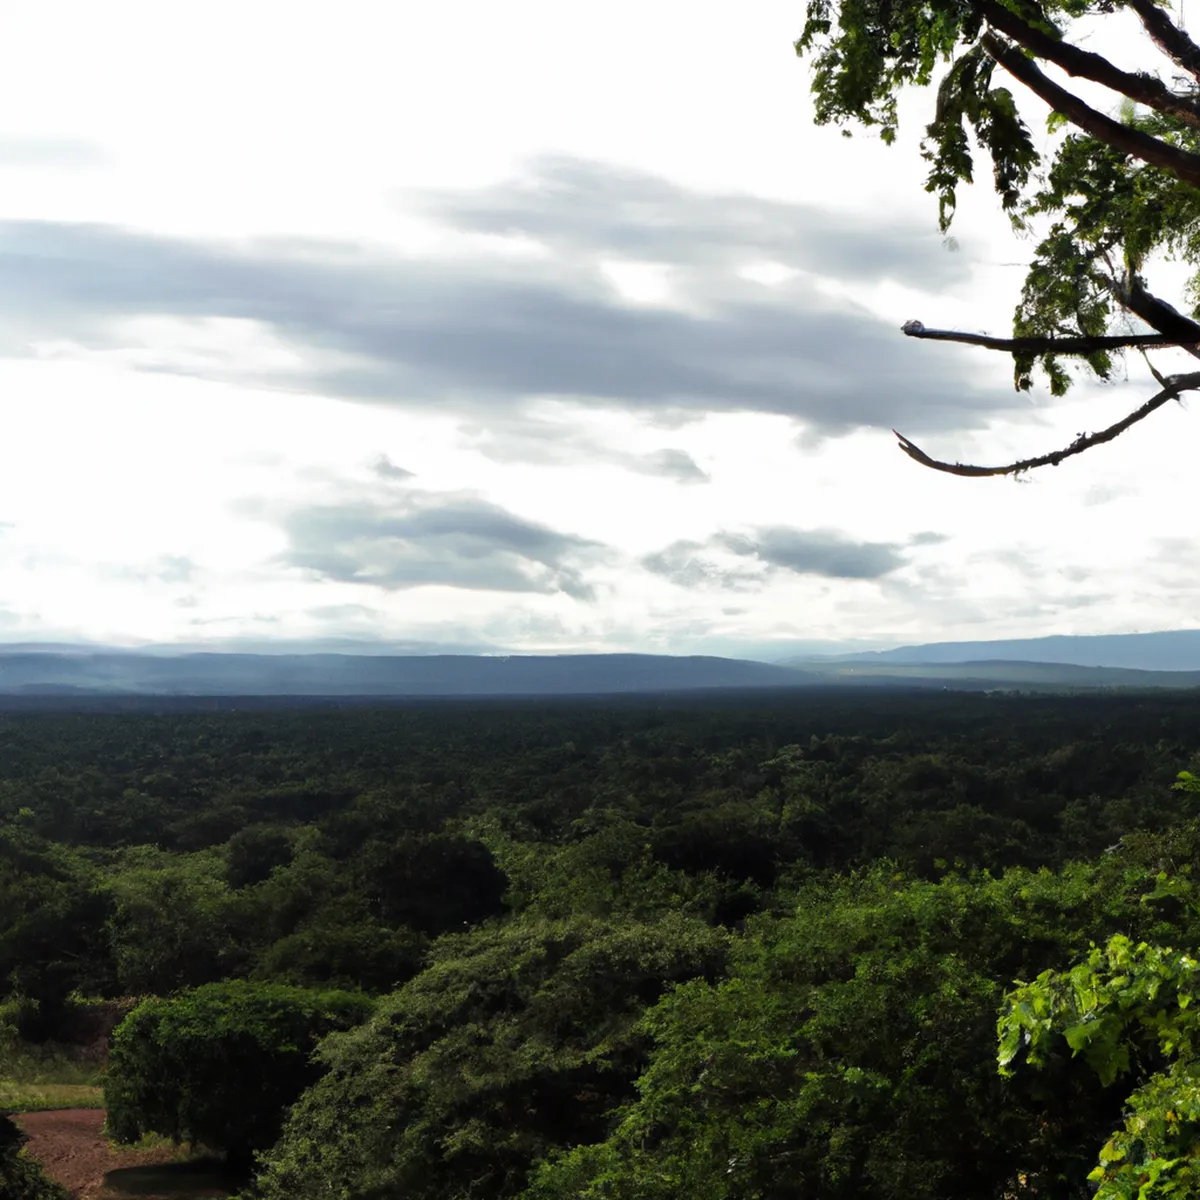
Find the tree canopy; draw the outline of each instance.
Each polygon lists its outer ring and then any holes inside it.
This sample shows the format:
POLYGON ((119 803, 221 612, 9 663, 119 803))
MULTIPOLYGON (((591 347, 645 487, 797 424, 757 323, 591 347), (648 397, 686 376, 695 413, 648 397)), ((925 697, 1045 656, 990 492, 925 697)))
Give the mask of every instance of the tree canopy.
POLYGON ((1133 347, 1145 356, 1160 389, 1146 403, 1106 430, 1079 435, 1067 448, 995 467, 937 461, 900 434, 900 449, 925 466, 965 476, 1002 475, 1054 464, 1114 438, 1168 402, 1200 386, 1200 370, 1164 375, 1149 361, 1150 352, 1175 347, 1200 358, 1200 51, 1167 5, 1142 0, 812 0, 796 52, 811 60, 816 123, 856 123, 876 129, 889 144, 897 136, 899 92, 937 82, 936 105, 921 148, 929 167, 926 189, 937 197, 941 230, 951 227, 960 185, 973 183, 979 152, 991 159, 995 191, 1016 228, 1040 235, 1016 310, 1011 339, 929 329, 917 320, 903 326, 908 336, 964 342, 1013 355, 1015 387, 1027 391, 1040 370, 1055 396, 1066 394, 1072 379, 1069 362, 1107 380, 1117 355, 1133 347), (1134 43, 1156 57, 1159 73, 1124 67, 1082 45, 1094 32, 1132 32, 1136 26, 1144 36, 1134 43), (1159 255, 1185 263, 1191 273, 1182 301, 1185 311, 1151 290, 1147 272, 1159 255), (1037 99, 1049 107, 1048 132, 1066 132, 1043 154, 1022 112, 1035 112, 1037 99))
MULTIPOLYGON (((1112 1082, 1071 1058, 1075 1000, 1056 983, 1117 936, 1130 940, 1136 970, 1174 971, 1200 936, 1200 824, 1183 766, 1200 773, 1200 691, 1054 696, 948 693, 939 689, 491 702, 269 712, 0 714, 0 1019, 17 1053, 0 1057, 0 1109, 16 1062, 43 1069, 71 1046, 90 1064, 117 1017, 104 1081, 110 1133, 129 1140, 151 1131, 223 1152, 254 1200, 313 1197, 544 1200, 557 1196, 950 1200, 1035 1193, 1088 1200, 1098 1156, 1125 1145, 1126 1121, 1162 1117, 1164 1138, 1113 1160, 1111 1196, 1155 1158, 1170 1162, 1191 1135, 1165 1115, 1187 1113, 1191 1046, 1166 1056, 1147 1022, 1164 1020, 1188 1035, 1197 1005, 1171 1005, 1191 987, 1116 991, 1112 956, 1086 968, 1098 997, 1079 1013, 1117 1031, 1094 1046, 1130 1060, 1112 1082), (1054 1019, 998 1073, 995 1025, 1017 978, 1049 992, 1054 1019), (1105 997, 1138 1002, 1124 1017, 1105 997)), ((0 1183, 44 1184, 0 1120, 0 1183)), ((1184 1176, 1182 1163, 1159 1174, 1165 1186, 1184 1176)))

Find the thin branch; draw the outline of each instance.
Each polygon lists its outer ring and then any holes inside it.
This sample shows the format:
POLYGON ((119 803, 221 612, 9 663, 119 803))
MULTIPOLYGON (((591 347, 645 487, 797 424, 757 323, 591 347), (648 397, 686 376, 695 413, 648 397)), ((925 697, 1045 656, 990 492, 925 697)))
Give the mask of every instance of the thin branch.
POLYGON ((1183 392, 1200 388, 1200 371, 1187 374, 1165 377, 1163 389, 1139 408, 1102 432, 1079 436, 1066 448, 1048 454, 1002 466, 986 467, 935 460, 902 435, 893 430, 899 441, 899 448, 916 462, 935 470, 960 476, 977 477, 1001 476, 1018 473, 1048 465, 1056 466, 1065 459, 1112 440, 1172 399, 1178 399, 1183 392))
POLYGON ((1064 88, 1050 80, 1018 46, 1005 42, 996 32, 990 31, 981 39, 985 50, 1012 75, 1079 128, 1118 150, 1171 173, 1181 181, 1200 187, 1200 155, 1185 152, 1140 130, 1122 124, 1092 108, 1064 88))
POLYGON ((1200 48, 1186 33, 1173 23, 1163 10, 1151 0, 1126 0, 1127 5, 1136 12, 1154 42, 1178 65, 1200 80, 1200 48))
POLYGON ((1155 380, 1163 388, 1169 386, 1167 380, 1154 366, 1145 350, 1140 351, 1146 366, 1155 380))
MULTIPOLYGON (((918 321, 910 321, 901 327, 906 335, 914 338, 957 342, 1004 352, 1035 354, 1083 354, 1125 348, 1167 348, 1183 345, 1179 341, 1163 334, 1110 335, 1090 337, 1039 337, 1035 336, 1004 338, 954 331, 928 328, 918 321)), ((1193 343, 1200 348, 1200 331, 1193 343)))
POLYGON ((1153 75, 1141 73, 1130 73, 1117 68, 1109 59, 1078 47, 1032 26, 996 0, 981 0, 980 12, 991 26, 1014 40, 1039 58, 1055 63, 1070 75, 1088 79, 1101 84, 1155 110, 1175 116, 1194 126, 1200 126, 1200 105, 1194 97, 1179 96, 1153 75))

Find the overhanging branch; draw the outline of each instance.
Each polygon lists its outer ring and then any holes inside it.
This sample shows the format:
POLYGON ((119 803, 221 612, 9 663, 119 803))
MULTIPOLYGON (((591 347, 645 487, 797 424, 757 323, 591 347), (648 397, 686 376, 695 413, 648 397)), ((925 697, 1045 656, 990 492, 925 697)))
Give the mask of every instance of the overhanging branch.
POLYGON ((1036 336, 1005 338, 947 330, 926 328, 920 321, 908 321, 901 329, 906 335, 913 338, 956 342, 1004 352, 1035 354, 1086 354, 1102 351, 1127 348, 1166 348, 1187 345, 1200 346, 1200 328, 1193 343, 1185 343, 1164 334, 1109 335, 1090 337, 1040 337, 1036 336))
POLYGON ((1112 440, 1171 400, 1176 399, 1185 391, 1200 389, 1200 371, 1187 374, 1162 377, 1163 389, 1135 411, 1101 432, 1080 436, 1066 448, 1044 455, 1001 466, 989 467, 947 462, 934 459, 901 434, 893 430, 899 441, 899 448, 915 461, 931 469, 960 476, 981 477, 1010 475, 1049 465, 1057 466, 1061 461, 1112 440))
POLYGON ((982 37, 983 49, 1012 75, 1079 128, 1118 150, 1169 172, 1183 182, 1200 187, 1200 155, 1185 152, 1140 130, 1122 124, 1092 108, 1072 93, 1050 80, 1018 46, 1006 42, 992 30, 982 37))
POLYGON ((1151 0, 1126 0, 1127 5, 1138 15, 1153 41, 1179 66, 1200 80, 1200 48, 1185 32, 1175 25, 1161 8, 1151 0))
POLYGON ((1102 276, 1102 280, 1120 304, 1162 334, 1174 340, 1173 344, 1183 347, 1196 356, 1200 356, 1197 344, 1200 340, 1200 324, 1185 316, 1167 302, 1162 300, 1147 290, 1135 271, 1114 279, 1102 276))
POLYGON ((982 0, 980 11, 989 25, 1011 38, 1039 58, 1055 63, 1070 75, 1097 82, 1135 101, 1161 112, 1175 116, 1194 126, 1200 126, 1200 105, 1194 97, 1177 95, 1153 75, 1122 71, 1102 55, 1087 51, 1035 28, 996 0, 982 0))

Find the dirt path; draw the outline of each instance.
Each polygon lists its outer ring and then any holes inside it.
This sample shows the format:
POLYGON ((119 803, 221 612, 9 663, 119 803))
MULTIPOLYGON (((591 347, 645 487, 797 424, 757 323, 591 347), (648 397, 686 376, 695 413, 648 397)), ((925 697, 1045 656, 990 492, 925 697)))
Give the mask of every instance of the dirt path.
POLYGON ((41 1162, 47 1173, 82 1200, 180 1200, 184 1198, 223 1197, 230 1194, 211 1167, 180 1161, 180 1151, 170 1146, 149 1150, 115 1150, 101 1134, 105 1113, 98 1109, 76 1109, 21 1114, 14 1119, 30 1137, 26 1150, 41 1162))

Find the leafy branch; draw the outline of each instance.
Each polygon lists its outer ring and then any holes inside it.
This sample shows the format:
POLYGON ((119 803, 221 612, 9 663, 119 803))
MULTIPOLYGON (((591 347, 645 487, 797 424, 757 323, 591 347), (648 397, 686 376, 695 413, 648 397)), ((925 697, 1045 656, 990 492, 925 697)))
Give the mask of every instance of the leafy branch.
POLYGON ((1020 48, 990 31, 982 37, 982 46, 994 60, 1059 113, 1085 132, 1130 156, 1170 172, 1182 181, 1200 187, 1200 155, 1182 150, 1168 142, 1105 115, 1047 77, 1032 59, 1020 48))

